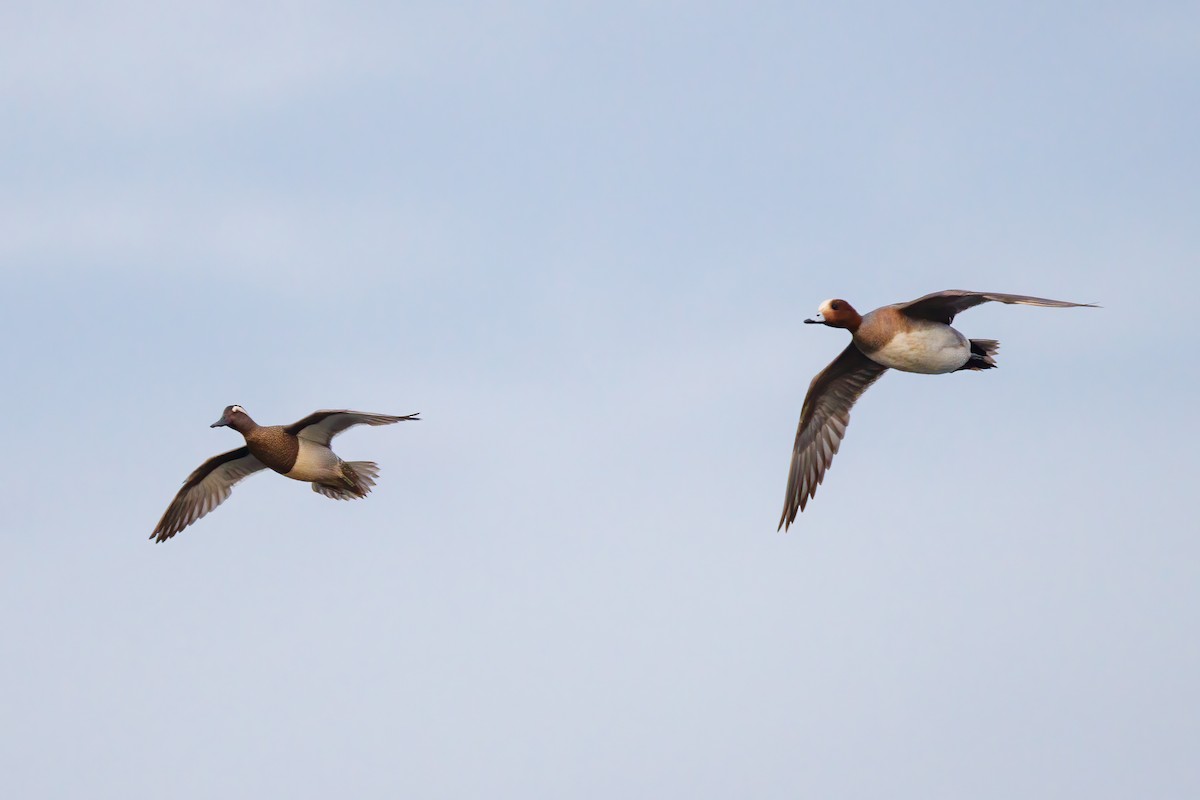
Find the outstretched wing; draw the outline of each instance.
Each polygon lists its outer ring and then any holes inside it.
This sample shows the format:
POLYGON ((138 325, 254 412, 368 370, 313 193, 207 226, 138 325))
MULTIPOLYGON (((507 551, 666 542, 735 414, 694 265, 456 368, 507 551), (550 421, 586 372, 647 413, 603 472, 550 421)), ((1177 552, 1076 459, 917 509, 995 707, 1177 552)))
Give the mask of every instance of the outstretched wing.
POLYGON ((908 316, 914 318, 931 320, 945 324, 950 324, 958 313, 978 305, 992 301, 1008 304, 1020 304, 1047 307, 1097 307, 1093 304, 1084 304, 1020 295, 959 290, 947 290, 927 295, 896 307, 908 316))
POLYGON ((150 538, 160 542, 167 540, 221 504, 230 494, 233 486, 246 477, 266 467, 250 453, 247 447, 242 447, 208 459, 188 477, 160 520, 150 538))
POLYGON ((346 410, 320 410, 284 428, 286 432, 304 439, 310 440, 323 446, 328 446, 333 438, 343 431, 355 425, 364 424, 375 426, 391 424, 401 421, 419 421, 419 412, 410 415, 396 416, 346 410))
POLYGON ((849 411, 865 390, 888 369, 871 360, 852 343, 812 380, 803 404, 790 466, 784 507, 779 526, 786 530, 814 495, 843 438, 850 418, 849 411))

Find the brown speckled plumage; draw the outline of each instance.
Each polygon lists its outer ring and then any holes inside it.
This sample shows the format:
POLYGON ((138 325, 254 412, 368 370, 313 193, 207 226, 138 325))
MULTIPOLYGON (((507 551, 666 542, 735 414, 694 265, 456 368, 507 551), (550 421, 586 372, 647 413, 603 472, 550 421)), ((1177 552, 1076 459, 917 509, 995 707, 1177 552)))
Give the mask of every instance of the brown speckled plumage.
POLYGON ((251 453, 269 468, 281 474, 287 474, 295 464, 299 451, 299 441, 297 437, 286 432, 283 426, 256 426, 253 430, 245 434, 246 441, 251 453))

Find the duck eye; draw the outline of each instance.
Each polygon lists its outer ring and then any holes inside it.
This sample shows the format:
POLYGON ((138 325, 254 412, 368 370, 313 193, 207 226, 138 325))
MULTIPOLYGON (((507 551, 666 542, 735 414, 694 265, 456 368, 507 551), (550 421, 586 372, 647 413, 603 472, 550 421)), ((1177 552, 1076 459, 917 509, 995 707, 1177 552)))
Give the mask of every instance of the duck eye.
POLYGON ((840 304, 836 302, 835 302, 831 304, 831 309, 835 311, 841 310, 840 309, 840 304))

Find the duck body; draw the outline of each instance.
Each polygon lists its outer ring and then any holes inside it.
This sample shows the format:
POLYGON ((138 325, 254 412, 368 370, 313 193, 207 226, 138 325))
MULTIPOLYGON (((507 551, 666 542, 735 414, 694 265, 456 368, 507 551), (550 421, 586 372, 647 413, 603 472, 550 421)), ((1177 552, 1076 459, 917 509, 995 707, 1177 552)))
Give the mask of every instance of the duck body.
POLYGON ((966 365, 971 356, 970 339, 949 325, 929 320, 910 318, 899 311, 897 306, 886 306, 863 316, 861 325, 853 335, 853 342, 863 354, 880 365, 907 372, 926 374, 942 374, 958 371, 966 365))
POLYGON ((252 430, 244 433, 248 451, 270 469, 286 477, 303 482, 328 482, 341 479, 343 462, 330 448, 288 433, 283 426, 257 426, 252 430))

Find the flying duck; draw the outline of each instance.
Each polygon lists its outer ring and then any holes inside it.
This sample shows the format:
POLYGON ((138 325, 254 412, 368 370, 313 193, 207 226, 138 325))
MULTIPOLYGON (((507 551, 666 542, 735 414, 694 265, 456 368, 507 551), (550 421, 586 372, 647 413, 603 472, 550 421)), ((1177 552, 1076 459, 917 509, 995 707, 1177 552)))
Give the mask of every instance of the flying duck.
POLYGON ((819 316, 804 322, 849 330, 853 342, 812 380, 803 403, 788 476, 785 503, 778 528, 786 530, 813 497, 843 439, 853 403, 889 368, 915 373, 936 374, 994 368, 999 342, 988 339, 969 339, 949 325, 958 313, 989 301, 1047 307, 1097 307, 1093 304, 1081 304, 1020 295, 954 290, 932 293, 910 302, 888 305, 861 316, 847 301, 830 298, 819 306, 819 316))
POLYGON ((313 490, 330 498, 347 500, 367 496, 379 473, 377 463, 366 461, 343 462, 330 448, 330 441, 339 433, 358 424, 377 426, 419 419, 418 414, 395 416, 344 410, 320 410, 292 424, 283 426, 260 426, 238 405, 229 405, 212 427, 229 426, 244 436, 246 445, 208 459, 188 477, 160 520, 150 538, 160 542, 167 540, 221 504, 230 494, 233 486, 246 477, 266 468, 298 481, 311 482, 313 490))

